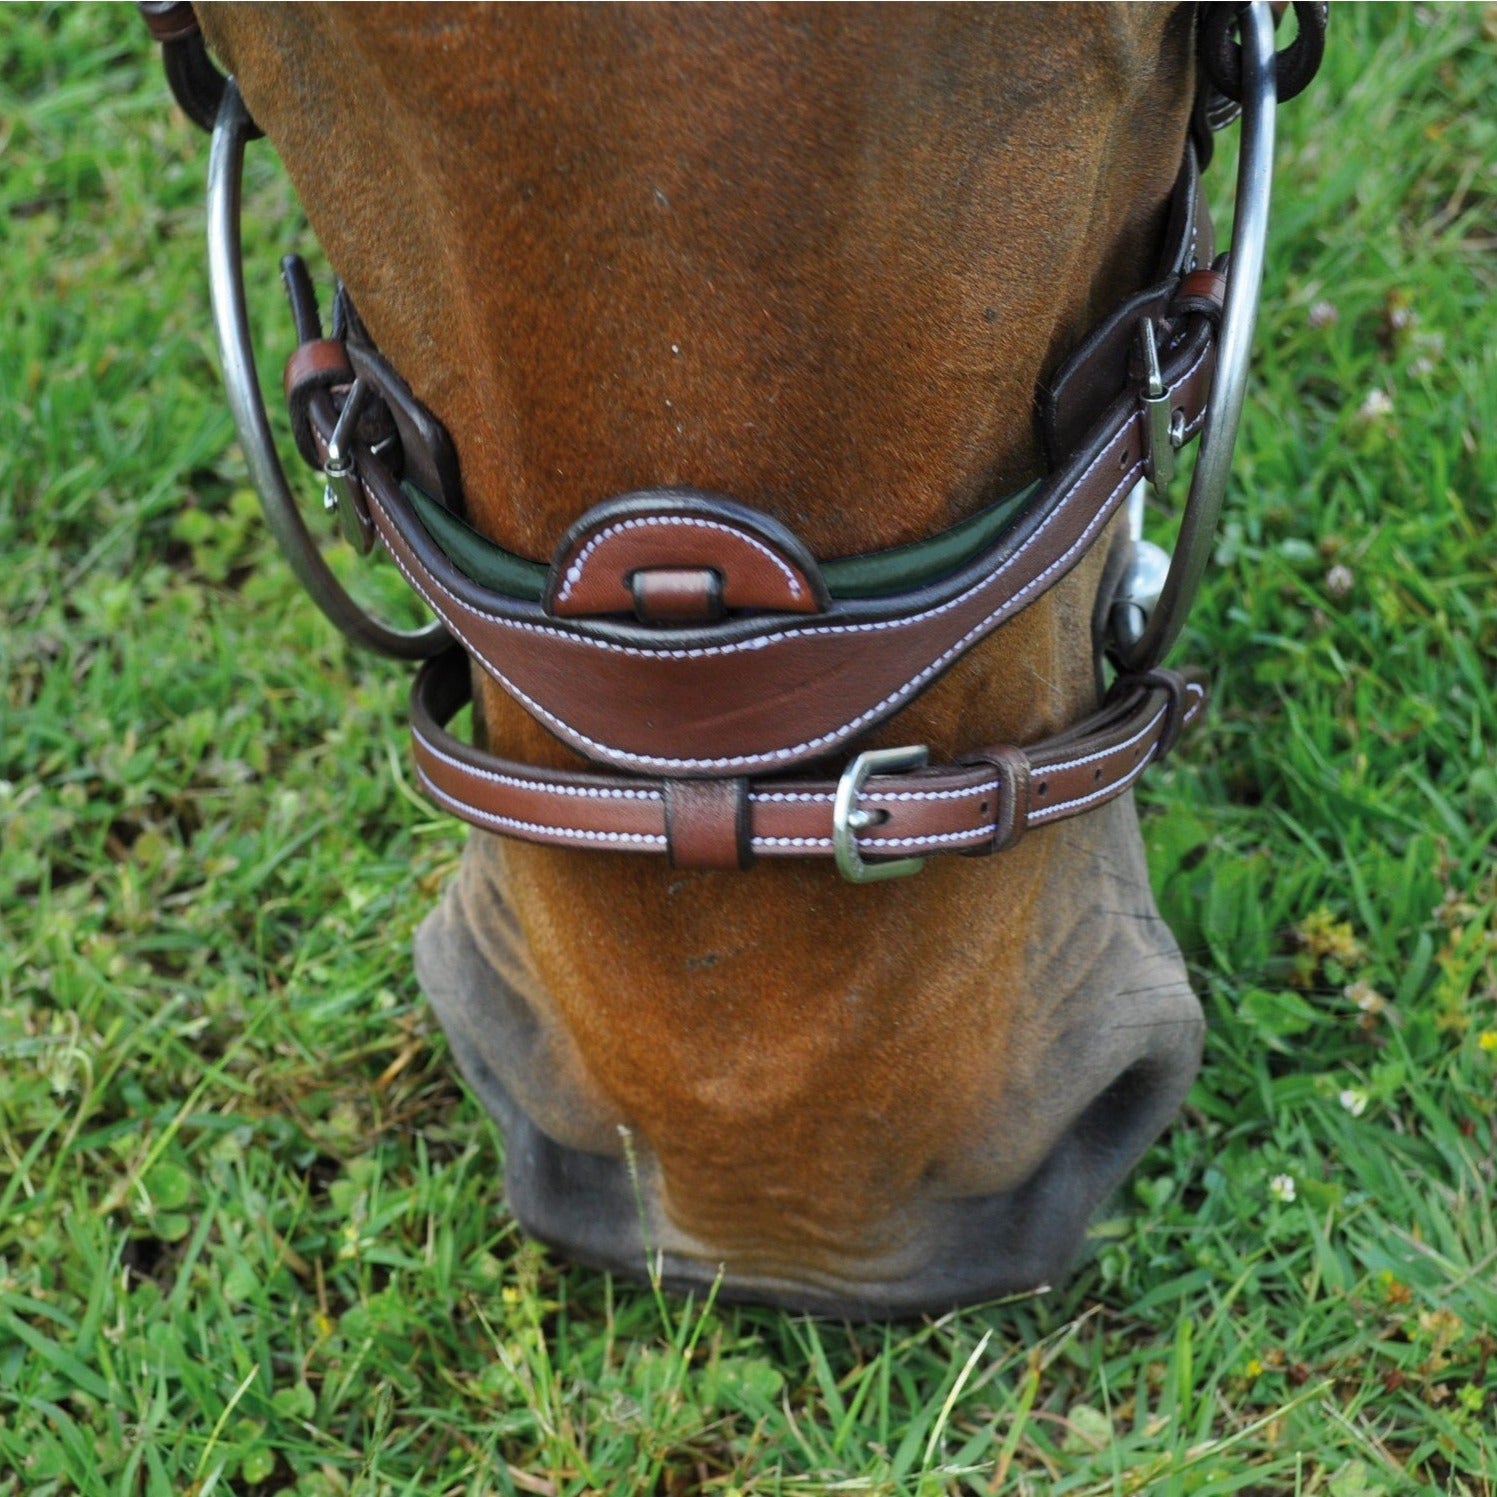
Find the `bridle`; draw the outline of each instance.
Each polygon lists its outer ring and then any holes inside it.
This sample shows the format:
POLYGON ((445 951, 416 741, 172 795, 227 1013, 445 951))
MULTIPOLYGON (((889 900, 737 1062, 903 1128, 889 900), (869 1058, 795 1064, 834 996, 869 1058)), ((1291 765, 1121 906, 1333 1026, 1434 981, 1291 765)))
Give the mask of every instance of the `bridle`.
MULTIPOLYGON (((549 567, 504 551, 465 525, 456 457, 445 432, 376 349, 344 295, 324 338, 308 278, 294 259, 285 268, 299 342, 286 367, 286 391, 299 450, 325 477, 325 502, 358 550, 380 543, 437 618, 421 630, 399 631, 358 606, 328 569, 292 498, 261 400, 246 316, 239 237, 241 161, 255 129, 232 81, 216 74, 184 5, 142 5, 168 55, 168 73, 186 108, 214 130, 208 177, 209 256, 215 319, 231 411, 268 519, 296 574, 326 615, 354 642, 400 659, 425 660, 412 691, 411 721, 418 777, 435 803, 482 829, 551 845, 666 853, 675 867, 743 868, 758 857, 830 857, 854 883, 910 874, 936 852, 993 853, 1012 846, 1028 828, 1083 813, 1127 790, 1205 708, 1202 675, 1163 668, 1207 566, 1240 418, 1264 261, 1276 98, 1308 83, 1323 44, 1324 6, 1297 3, 1301 36, 1276 62, 1269 5, 1203 6, 1200 49, 1210 77, 1242 102, 1233 250, 1214 261, 1195 160, 1209 150, 1209 133, 1197 130, 1178 176, 1158 278, 1098 324, 1040 393, 1040 420, 1051 469, 1037 484, 925 543, 869 556, 820 561, 778 520, 720 496, 676 489, 630 494, 595 505, 566 532, 549 567), (981 746, 940 767, 919 747, 864 750, 826 777, 814 768, 898 711, 965 652, 1065 576, 1127 504, 1130 549, 1109 603, 1104 645, 1118 673, 1098 712, 1037 744, 981 746), (509 761, 458 740, 444 726, 469 699, 473 662, 600 770, 564 773, 509 761), (1202 436, 1173 559, 1141 538, 1142 486, 1167 487, 1179 447, 1202 436)), ((1215 98, 1197 112, 1218 128, 1225 113, 1215 98)))

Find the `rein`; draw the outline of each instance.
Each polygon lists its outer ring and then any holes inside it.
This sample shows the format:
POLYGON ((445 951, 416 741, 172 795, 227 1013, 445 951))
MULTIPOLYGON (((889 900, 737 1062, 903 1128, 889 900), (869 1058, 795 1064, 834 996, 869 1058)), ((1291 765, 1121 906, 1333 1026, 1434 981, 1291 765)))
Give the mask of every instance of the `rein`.
MULTIPOLYGON (((1205 709, 1204 677, 1163 668, 1208 561, 1240 417, 1264 260, 1277 70, 1268 5, 1241 7, 1239 49, 1230 43, 1235 7, 1203 6, 1202 54, 1212 81, 1242 103, 1242 136, 1232 253, 1215 258, 1197 168, 1202 133, 1194 130, 1172 195, 1164 251, 1149 288, 1129 298, 1090 332, 1039 394, 1039 419, 1050 470, 1041 481, 932 539, 865 557, 817 559, 783 523, 730 499, 692 490, 643 491, 596 504, 561 539, 549 565, 504 551, 466 525, 456 455, 447 434, 380 354, 342 293, 324 338, 307 273, 293 257, 284 267, 300 344, 286 364, 285 389, 300 453, 325 475, 325 505, 360 552, 381 544, 437 619, 419 631, 398 631, 364 612, 333 578, 302 521, 273 445, 250 348, 239 253, 240 180, 245 143, 256 132, 235 86, 211 68, 187 6, 145 5, 183 107, 214 130, 207 191, 214 314, 231 408, 268 519, 298 576, 326 614, 354 641, 399 658, 425 660, 412 689, 411 724, 419 782, 437 805, 482 829, 551 845, 666 854, 677 868, 745 868, 757 857, 830 857, 856 883, 913 873, 934 853, 992 854, 1012 846, 1029 828, 1083 813, 1125 792, 1205 709), (1038 743, 984 745, 936 767, 923 746, 864 750, 830 774, 814 770, 911 701, 964 653, 1068 574, 1126 503, 1132 545, 1108 610, 1105 646, 1118 674, 1098 712, 1038 743), (474 663, 601 771, 565 773, 514 762, 461 742, 445 726, 469 700, 474 663), (1140 539, 1143 485, 1165 492, 1181 446, 1202 439, 1174 559, 1140 539)), ((1299 4, 1300 37, 1277 65, 1301 88, 1318 61, 1324 7, 1299 4)), ((1197 110, 1216 124, 1224 113, 1216 100, 1197 110)))

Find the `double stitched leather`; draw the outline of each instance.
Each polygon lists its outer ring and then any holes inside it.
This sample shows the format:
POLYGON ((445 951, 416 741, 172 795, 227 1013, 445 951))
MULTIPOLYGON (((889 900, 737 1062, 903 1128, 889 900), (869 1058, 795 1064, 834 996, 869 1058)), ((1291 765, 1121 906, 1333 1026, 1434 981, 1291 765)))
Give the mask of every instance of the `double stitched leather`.
MULTIPOLYGON (((477 827, 552 845, 664 853, 680 868, 741 868, 757 857, 832 856, 837 778, 788 778, 786 773, 849 748, 938 678, 963 653, 1054 585, 1082 558, 1151 465, 1149 421, 1139 395, 1138 320, 1150 319, 1176 440, 1186 441, 1202 427, 1213 368, 1223 277, 1203 264, 1212 244, 1190 150, 1173 198, 1159 281, 1105 317, 1040 394, 1038 421, 1053 468, 999 539, 937 579, 873 597, 832 597, 815 557, 784 524, 727 498, 677 490, 626 495, 593 507, 562 538, 538 599, 494 590, 467 577, 422 522, 405 482, 460 511, 450 442, 375 350, 350 340, 346 362, 381 399, 399 441, 373 446, 354 435, 350 503, 462 648, 423 667, 413 691, 412 723, 419 780, 436 803, 477 827), (564 773, 513 763, 459 742, 444 727, 470 696, 470 658, 550 729, 609 772, 564 773)), ((858 794, 857 850, 864 860, 1003 851, 1034 826, 1082 813, 1127 790, 1205 705, 1201 676, 1158 671, 1118 682, 1097 714, 1040 744, 977 746, 954 764, 868 778, 858 794)), ((288 384, 303 388, 311 445, 323 461, 340 411, 324 372, 340 366, 320 338, 288 368, 288 384)))
MULTIPOLYGON (((497 757, 459 741, 443 725, 469 701, 471 681, 465 655, 450 651, 423 666, 413 689, 411 715, 417 772, 424 789, 439 806, 480 828, 551 845, 669 853, 678 866, 735 867, 754 857, 831 856, 834 805, 838 781, 832 778, 764 778, 687 782, 638 776, 545 770, 497 757)), ((1029 746, 999 745, 977 750, 950 765, 868 779, 858 803, 877 823, 858 839, 865 858, 922 856, 951 851, 985 854, 1010 848, 1028 829, 1090 810, 1130 788, 1172 735, 1197 720, 1207 700, 1205 679, 1199 672, 1160 671, 1119 683, 1101 710, 1062 734, 1029 746)))
MULTIPOLYGON (((361 455, 357 468, 363 498, 380 539, 406 577, 473 659, 562 739, 589 756, 621 768, 685 777, 768 772, 837 750, 908 702, 973 645, 1057 582, 1081 559, 1147 468, 1146 427, 1139 401, 1122 395, 1089 441, 1044 487, 1025 515, 998 545, 939 583, 891 598, 835 602, 817 615, 748 615, 705 629, 653 630, 613 619, 555 617, 538 605, 503 597, 471 582, 442 554, 381 462, 361 455)), ((1183 412, 1186 438, 1201 426, 1214 349, 1210 326, 1203 323, 1165 375, 1171 402, 1183 412)), ((632 598, 621 587, 618 608, 632 612, 632 598)))

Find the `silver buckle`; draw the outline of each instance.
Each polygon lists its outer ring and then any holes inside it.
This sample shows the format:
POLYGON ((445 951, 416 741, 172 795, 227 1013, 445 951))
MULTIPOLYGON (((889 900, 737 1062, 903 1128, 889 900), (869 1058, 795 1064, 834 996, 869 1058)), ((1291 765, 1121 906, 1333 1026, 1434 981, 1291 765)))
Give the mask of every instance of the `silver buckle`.
POLYGON ((337 514, 343 538, 361 554, 367 554, 372 548, 374 540, 373 523, 362 514, 362 506, 354 487, 354 468, 346 448, 351 445, 358 418, 369 392, 367 383, 359 377, 347 395, 328 442, 324 473, 323 509, 337 514))
POLYGON ((843 877, 851 883, 865 883, 914 874, 924 866, 925 858, 907 858, 870 863, 863 860, 857 844, 857 833, 875 824, 878 818, 875 813, 859 809, 856 804, 863 786, 872 775, 898 773, 923 767, 929 762, 929 751, 925 745, 870 750, 859 754, 849 764, 838 781, 833 810, 833 842, 836 865, 843 877))
POLYGON ((1145 316, 1138 324, 1138 336, 1145 369, 1145 388, 1141 398, 1146 414, 1146 445, 1149 479, 1162 502, 1167 496, 1167 491, 1176 471, 1176 451, 1184 444, 1184 417, 1172 415, 1169 393, 1163 381, 1153 321, 1145 316))

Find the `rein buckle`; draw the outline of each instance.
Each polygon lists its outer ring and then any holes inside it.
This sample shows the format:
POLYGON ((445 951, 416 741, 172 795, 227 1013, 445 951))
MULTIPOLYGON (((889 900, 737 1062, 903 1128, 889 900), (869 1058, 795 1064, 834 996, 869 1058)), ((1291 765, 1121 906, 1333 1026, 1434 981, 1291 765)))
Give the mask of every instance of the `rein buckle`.
POLYGON ((878 814, 857 808, 856 804, 863 786, 872 775, 898 773, 925 767, 930 759, 927 746, 918 745, 864 751, 850 762, 838 781, 833 807, 833 843, 836 866, 844 878, 851 883, 865 883, 911 875, 923 869, 925 858, 918 857, 871 863, 864 860, 857 845, 857 833, 877 823, 878 814))

